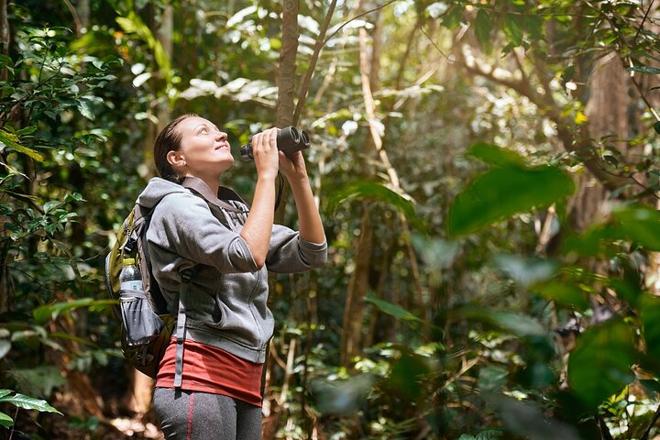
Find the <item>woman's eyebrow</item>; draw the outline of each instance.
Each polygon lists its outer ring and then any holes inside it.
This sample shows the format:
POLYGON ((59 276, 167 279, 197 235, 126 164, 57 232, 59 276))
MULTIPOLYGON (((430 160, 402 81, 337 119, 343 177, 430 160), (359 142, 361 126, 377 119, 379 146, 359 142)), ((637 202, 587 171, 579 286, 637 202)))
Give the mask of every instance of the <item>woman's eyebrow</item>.
POLYGON ((204 127, 205 128, 211 128, 211 127, 218 131, 220 131, 217 126, 216 126, 213 124, 210 125, 206 123, 202 123, 195 128, 196 133, 200 128, 204 127))

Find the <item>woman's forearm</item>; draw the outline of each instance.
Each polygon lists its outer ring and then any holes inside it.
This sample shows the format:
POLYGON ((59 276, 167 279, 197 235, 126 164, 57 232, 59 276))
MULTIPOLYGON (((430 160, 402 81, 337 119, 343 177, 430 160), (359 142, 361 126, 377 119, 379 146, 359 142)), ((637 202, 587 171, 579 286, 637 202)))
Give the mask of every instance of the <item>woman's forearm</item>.
POLYGON ((247 218, 240 235, 246 242, 252 254, 253 259, 260 269, 264 264, 268 253, 274 218, 275 190, 275 177, 267 176, 260 176, 257 180, 252 205, 247 218))
POLYGON ((323 226, 319 212, 314 201, 313 193, 308 178, 294 180, 289 182, 295 202, 299 220, 299 230, 301 238, 309 242, 322 244, 326 239, 323 226))

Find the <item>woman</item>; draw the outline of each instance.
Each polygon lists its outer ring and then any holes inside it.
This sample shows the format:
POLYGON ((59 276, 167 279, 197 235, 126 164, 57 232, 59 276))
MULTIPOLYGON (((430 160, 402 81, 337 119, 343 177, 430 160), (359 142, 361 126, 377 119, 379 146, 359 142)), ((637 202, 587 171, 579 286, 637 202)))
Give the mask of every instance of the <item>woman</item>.
POLYGON ((273 316, 266 304, 268 295, 267 272, 299 272, 323 265, 326 259, 327 247, 323 226, 313 198, 302 153, 298 152, 290 159, 276 149, 277 128, 268 129, 251 139, 258 180, 250 209, 233 191, 219 185, 222 175, 234 162, 226 134, 209 121, 196 115, 184 115, 170 122, 157 137, 154 148, 155 163, 160 177, 152 178, 138 200, 143 206, 154 207, 147 235, 147 245, 153 273, 167 302, 170 313, 177 317, 182 329, 171 340, 159 365, 153 400, 156 416, 167 439, 259 439, 261 434, 261 376, 269 340, 273 332, 273 316), (279 169, 289 182, 299 217, 299 232, 274 224, 275 180, 279 169), (190 268, 193 275, 189 278, 184 276, 190 268))

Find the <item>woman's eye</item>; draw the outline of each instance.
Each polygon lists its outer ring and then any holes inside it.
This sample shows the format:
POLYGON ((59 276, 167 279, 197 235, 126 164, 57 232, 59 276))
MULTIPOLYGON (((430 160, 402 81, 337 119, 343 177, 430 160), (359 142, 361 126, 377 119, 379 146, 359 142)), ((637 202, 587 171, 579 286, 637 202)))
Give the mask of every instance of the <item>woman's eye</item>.
POLYGON ((207 134, 208 132, 209 131, 205 128, 202 128, 200 131, 201 134, 207 134))

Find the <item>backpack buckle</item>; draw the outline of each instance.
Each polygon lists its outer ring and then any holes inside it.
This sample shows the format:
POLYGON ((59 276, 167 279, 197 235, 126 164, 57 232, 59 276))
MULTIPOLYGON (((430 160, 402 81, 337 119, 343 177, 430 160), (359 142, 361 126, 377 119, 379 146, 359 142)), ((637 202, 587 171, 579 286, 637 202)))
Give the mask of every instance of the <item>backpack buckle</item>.
POLYGON ((185 269, 180 272, 180 274, 182 281, 187 283, 188 282, 192 279, 193 272, 192 269, 185 269))

